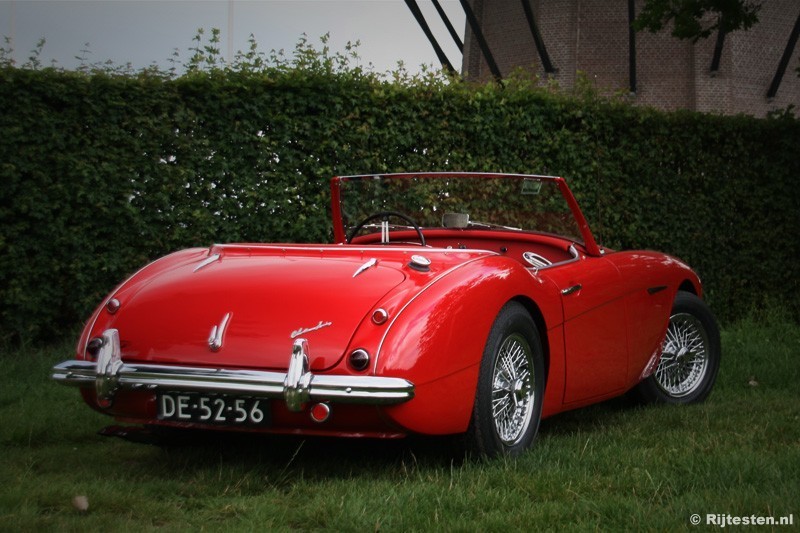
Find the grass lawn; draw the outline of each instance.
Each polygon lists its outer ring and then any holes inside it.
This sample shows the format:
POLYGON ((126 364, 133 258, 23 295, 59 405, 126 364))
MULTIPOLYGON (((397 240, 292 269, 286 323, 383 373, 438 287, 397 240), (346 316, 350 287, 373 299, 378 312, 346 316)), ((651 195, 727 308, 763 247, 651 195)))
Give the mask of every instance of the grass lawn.
POLYGON ((388 441, 219 436, 161 447, 99 436, 96 431, 114 421, 85 407, 76 390, 54 384, 47 375, 52 364, 71 356, 71 345, 31 351, 5 352, 0 358, 0 530, 268 530, 460 530, 693 530, 690 515, 725 514, 732 516, 793 516, 794 527, 773 526, 778 530, 800 529, 800 328, 771 315, 736 323, 723 330, 723 359, 716 387, 706 404, 687 407, 634 407, 620 399, 545 420, 534 448, 517 460, 475 461, 453 455, 449 439, 412 439, 388 441), (73 504, 74 496, 86 496, 89 510, 80 512, 73 504))

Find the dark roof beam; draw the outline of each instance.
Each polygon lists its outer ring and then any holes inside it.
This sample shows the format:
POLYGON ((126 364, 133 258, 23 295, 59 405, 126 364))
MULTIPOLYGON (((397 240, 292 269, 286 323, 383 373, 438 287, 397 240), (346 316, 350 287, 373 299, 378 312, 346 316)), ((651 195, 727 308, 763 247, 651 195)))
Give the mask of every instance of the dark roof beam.
POLYGON ((767 98, 774 98, 776 95, 784 74, 789 62, 793 51, 796 46, 800 32, 800 14, 799 14, 791 33, 785 49, 778 66, 777 70, 767 93, 767 98))
POLYGON ((441 6, 439 0, 432 0, 433 5, 438 13, 459 50, 463 55, 463 43, 460 37, 453 26, 450 20, 441 6))
POLYGON ((556 70, 552 63, 543 40, 540 33, 537 25, 530 5, 529 0, 521 0, 522 5, 528 24, 528 25, 533 37, 535 45, 544 69, 546 73, 551 74, 555 73, 556 70))
POLYGON ((720 22, 719 28, 717 34, 717 38, 710 68, 710 72, 713 77, 719 70, 722 52, 727 31, 725 27, 725 21, 723 17, 720 22))
POLYGON ((480 28, 479 22, 467 0, 459 0, 465 12, 466 17, 474 36, 477 40, 482 53, 488 65, 491 72, 497 81, 502 81, 502 76, 498 67, 492 55, 488 45, 480 28))
POLYGON ((431 44, 443 68, 445 68, 450 74, 457 74, 453 66, 440 46, 434 36, 415 0, 404 0, 423 31, 431 44))

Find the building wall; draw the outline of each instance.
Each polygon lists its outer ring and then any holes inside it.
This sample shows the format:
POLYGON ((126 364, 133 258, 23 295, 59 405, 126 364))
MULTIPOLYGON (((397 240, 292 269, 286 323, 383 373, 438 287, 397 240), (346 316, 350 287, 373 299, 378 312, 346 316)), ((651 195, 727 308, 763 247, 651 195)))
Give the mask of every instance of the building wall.
MULTIPOLYGON (((669 110, 683 109, 728 114, 743 113, 758 116, 793 105, 800 107, 800 78, 796 69, 800 66, 800 42, 796 45, 776 96, 768 100, 767 93, 800 11, 798 0, 763 0, 758 23, 748 31, 737 31, 726 35, 718 71, 710 71, 717 34, 694 43, 672 37, 668 28, 656 34, 645 31, 636 33, 636 91, 630 95, 628 0, 529 0, 541 35, 556 71, 553 75, 545 73, 523 10, 521 0, 469 0, 503 78, 509 75, 517 68, 522 68, 545 79, 550 78, 565 90, 573 88, 580 71, 602 92, 627 94, 634 104, 669 110)), ((462 70, 468 79, 488 80, 493 77, 467 22, 462 70)), ((636 0, 636 13, 640 12, 644 0, 636 0)))

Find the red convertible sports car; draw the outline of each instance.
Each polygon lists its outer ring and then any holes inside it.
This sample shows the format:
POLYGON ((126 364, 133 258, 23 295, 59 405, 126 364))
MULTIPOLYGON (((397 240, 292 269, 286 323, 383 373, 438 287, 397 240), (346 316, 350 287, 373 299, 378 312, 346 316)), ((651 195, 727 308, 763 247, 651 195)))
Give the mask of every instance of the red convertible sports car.
POLYGON ((413 434, 464 434, 469 448, 483 455, 517 454, 532 445, 542 418, 630 392, 647 401, 681 404, 705 400, 713 387, 721 356, 718 326, 703 300, 698 276, 681 261, 658 252, 606 250, 598 244, 564 179, 557 177, 476 173, 418 173, 337 177, 331 183, 334 244, 228 244, 178 251, 146 266, 115 289, 92 314, 79 340, 76 358, 54 366, 54 380, 78 387, 88 405, 123 422, 151 427, 204 428, 276 433, 392 438, 413 434))

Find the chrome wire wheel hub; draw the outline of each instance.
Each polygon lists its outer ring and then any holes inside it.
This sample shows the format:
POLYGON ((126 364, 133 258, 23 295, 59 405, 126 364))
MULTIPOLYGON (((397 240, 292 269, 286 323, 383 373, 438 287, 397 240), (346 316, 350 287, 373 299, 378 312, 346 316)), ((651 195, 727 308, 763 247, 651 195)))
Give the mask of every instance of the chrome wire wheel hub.
POLYGON ((529 425, 535 402, 534 379, 531 352, 528 342, 520 334, 512 334, 504 340, 494 362, 492 385, 492 417, 497 435, 505 445, 513 445, 520 441, 529 425))
POLYGON ((701 385, 708 369, 708 352, 709 342, 707 334, 701 322, 693 315, 686 313, 679 313, 670 317, 670 322, 662 350, 661 358, 655 373, 655 380, 659 387, 673 397, 684 397, 696 391, 701 385))

